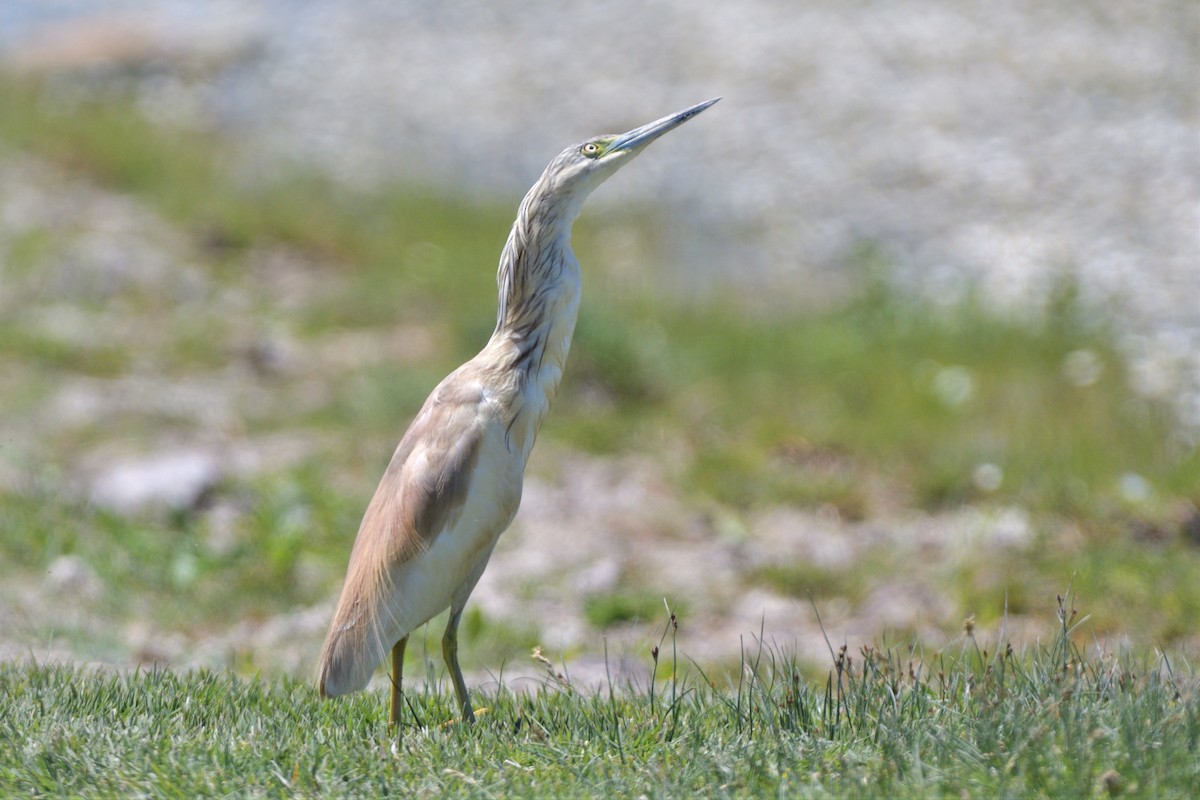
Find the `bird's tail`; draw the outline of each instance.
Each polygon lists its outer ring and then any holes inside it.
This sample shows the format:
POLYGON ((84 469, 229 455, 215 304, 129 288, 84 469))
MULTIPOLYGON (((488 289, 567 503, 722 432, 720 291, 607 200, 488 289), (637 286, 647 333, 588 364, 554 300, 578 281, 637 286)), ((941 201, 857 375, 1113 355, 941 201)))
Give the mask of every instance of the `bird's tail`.
POLYGON ((348 577, 319 656, 317 668, 317 681, 321 697, 334 697, 361 690, 366 687, 374 671, 389 650, 382 631, 380 609, 376 607, 377 592, 364 591, 362 576, 351 573, 348 577))

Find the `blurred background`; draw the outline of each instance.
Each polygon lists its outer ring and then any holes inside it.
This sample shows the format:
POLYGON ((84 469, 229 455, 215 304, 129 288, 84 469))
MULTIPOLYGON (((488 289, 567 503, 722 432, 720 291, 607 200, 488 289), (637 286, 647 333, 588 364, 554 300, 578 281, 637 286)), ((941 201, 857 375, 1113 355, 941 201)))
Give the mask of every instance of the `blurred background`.
MULTIPOLYGON (((531 463, 524 504, 476 592, 463 627, 465 661, 477 673, 536 674, 527 652, 537 643, 584 680, 604 678, 603 653, 629 674, 645 674, 672 608, 680 616, 679 648, 704 665, 733 665, 757 636, 821 666, 831 643, 909 642, 936 649, 970 637, 1030 640, 1051 630, 1056 596, 1072 586, 1098 644, 1200 652, 1200 7, 1187 1, 977 4, 956 0, 619 4, 273 1, 6 2, 0 14, 0 657, 309 673, 363 508, 407 421, 439 378, 482 346, 494 324, 496 262, 518 201, 548 160, 570 141, 632 127, 715 95, 724 101, 656 146, 592 197, 574 233, 586 290, 569 372, 531 463)), ((439 651, 410 646, 414 662, 439 651)))

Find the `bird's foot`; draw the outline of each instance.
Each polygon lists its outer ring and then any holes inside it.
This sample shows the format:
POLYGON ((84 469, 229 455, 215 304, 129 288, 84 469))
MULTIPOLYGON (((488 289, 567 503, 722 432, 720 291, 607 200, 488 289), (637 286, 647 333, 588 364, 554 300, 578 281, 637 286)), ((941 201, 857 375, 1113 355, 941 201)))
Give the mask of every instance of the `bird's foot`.
POLYGON ((442 729, 447 729, 461 725, 468 727, 472 727, 477 719, 489 713, 490 708, 484 707, 472 711, 460 719, 450 720, 442 724, 442 729))

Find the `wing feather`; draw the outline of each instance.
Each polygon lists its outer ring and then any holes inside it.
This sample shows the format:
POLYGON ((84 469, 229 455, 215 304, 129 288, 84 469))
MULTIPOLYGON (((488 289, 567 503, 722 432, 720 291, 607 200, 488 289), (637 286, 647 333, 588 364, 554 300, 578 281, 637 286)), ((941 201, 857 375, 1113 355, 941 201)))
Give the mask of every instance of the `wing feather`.
POLYGON ((462 370, 451 375, 433 392, 401 440, 364 515, 350 557, 346 580, 318 662, 318 682, 322 696, 334 696, 363 688, 391 645, 409 631, 389 630, 396 625, 388 613, 392 571, 427 550, 465 503, 486 425, 482 415, 485 398, 479 383, 462 370))

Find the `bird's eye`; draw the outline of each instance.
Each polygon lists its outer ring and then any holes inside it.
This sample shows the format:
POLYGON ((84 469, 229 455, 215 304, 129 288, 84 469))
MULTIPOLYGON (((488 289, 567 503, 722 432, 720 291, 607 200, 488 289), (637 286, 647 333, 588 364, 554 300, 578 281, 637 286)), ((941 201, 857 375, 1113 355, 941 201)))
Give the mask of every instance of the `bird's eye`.
POLYGON ((595 158, 600 154, 601 150, 600 146, 594 142, 589 142, 581 147, 581 154, 589 158, 595 158))

